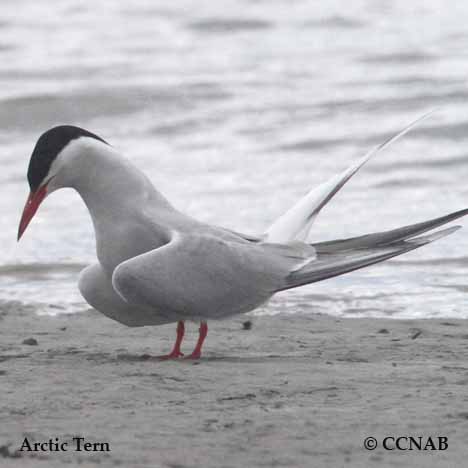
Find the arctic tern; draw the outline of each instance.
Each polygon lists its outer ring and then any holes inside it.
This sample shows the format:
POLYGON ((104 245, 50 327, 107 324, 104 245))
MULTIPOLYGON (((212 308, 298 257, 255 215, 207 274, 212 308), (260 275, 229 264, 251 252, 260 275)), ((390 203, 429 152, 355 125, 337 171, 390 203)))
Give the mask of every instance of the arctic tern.
POLYGON ((459 226, 421 235, 467 214, 468 210, 461 210, 436 219, 392 230, 347 239, 309 244, 307 240, 310 229, 319 212, 355 173, 376 153, 410 130, 424 116, 371 151, 342 173, 311 191, 278 219, 260 236, 250 236, 198 221, 178 211, 155 188, 149 178, 102 138, 82 128, 66 125, 51 128, 39 137, 31 157, 27 174, 30 191, 19 225, 18 241, 43 200, 54 191, 66 187, 74 188, 82 198, 90 213, 96 237, 97 262, 81 271, 78 287, 88 303, 106 316, 128 326, 159 325, 177 321, 177 336, 172 352, 160 358, 178 358, 184 355, 181 351, 185 320, 201 321, 198 341, 189 358, 199 358, 208 329, 207 319, 221 319, 251 311, 268 301, 275 293, 336 276, 380 262, 413 250, 454 232, 459 226))

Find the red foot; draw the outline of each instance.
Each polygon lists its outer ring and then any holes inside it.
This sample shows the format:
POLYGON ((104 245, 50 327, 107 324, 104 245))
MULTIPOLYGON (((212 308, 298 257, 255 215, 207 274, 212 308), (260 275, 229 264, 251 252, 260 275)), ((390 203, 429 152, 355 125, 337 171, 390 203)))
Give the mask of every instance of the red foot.
POLYGON ((203 344, 208 332, 208 327, 206 322, 202 321, 199 330, 199 337, 196 345, 195 348, 191 354, 187 357, 184 359, 200 359, 201 355, 201 351, 203 344))
POLYGON ((184 354, 180 351, 180 347, 184 336, 185 328, 184 323, 183 321, 179 321, 177 327, 177 337, 174 346, 173 350, 168 354, 166 355, 158 356, 159 359, 164 360, 176 359, 184 356, 184 354))
POLYGON ((157 356, 158 359, 162 360, 166 360, 177 359, 184 356, 185 355, 181 352, 173 351, 172 352, 166 355, 157 356))
POLYGON ((195 353, 197 352, 193 352, 188 356, 184 357, 184 359, 191 360, 196 360, 201 358, 201 352, 195 353))

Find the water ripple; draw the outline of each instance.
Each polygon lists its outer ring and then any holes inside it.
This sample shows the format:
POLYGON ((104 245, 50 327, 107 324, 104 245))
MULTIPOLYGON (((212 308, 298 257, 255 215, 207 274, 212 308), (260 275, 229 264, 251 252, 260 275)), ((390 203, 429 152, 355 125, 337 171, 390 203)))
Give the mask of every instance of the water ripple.
POLYGON ((188 28, 195 31, 206 34, 226 34, 244 32, 259 31, 271 28, 273 27, 273 23, 259 19, 247 18, 243 19, 227 18, 207 18, 191 22, 188 24, 188 28))

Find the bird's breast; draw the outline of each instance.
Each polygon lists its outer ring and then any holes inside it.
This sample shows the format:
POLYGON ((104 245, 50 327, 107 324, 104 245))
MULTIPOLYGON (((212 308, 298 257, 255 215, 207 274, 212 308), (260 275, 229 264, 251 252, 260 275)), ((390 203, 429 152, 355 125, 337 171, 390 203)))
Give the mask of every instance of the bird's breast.
POLYGON ((111 276, 115 268, 121 263, 129 259, 158 248, 165 244, 167 240, 165 236, 148 226, 143 225, 135 221, 134 223, 116 224, 103 229, 96 229, 96 251, 99 262, 106 273, 111 276))

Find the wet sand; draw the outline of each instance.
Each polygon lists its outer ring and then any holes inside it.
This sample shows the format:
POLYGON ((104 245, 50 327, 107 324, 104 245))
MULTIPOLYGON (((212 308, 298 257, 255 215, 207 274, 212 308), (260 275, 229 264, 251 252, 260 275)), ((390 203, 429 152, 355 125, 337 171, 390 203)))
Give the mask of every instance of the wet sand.
MULTIPOLYGON (((317 315, 289 315, 244 318, 211 324, 203 360, 197 361, 159 362, 156 356, 169 350, 175 333, 174 326, 131 329, 119 325, 92 311, 55 317, 35 316, 33 308, 11 303, 0 306, 0 467, 122 466, 129 467, 295 467, 386 466, 397 467, 464 466, 468 452, 466 437, 468 430, 468 322, 456 320, 419 320, 341 319, 317 315), (444 437, 449 438, 446 451, 385 451, 380 446, 385 436, 444 437), (69 443, 68 452, 17 452, 25 437, 32 442, 58 438, 69 443), (71 441, 74 436, 84 436, 88 442, 108 442, 111 452, 76 452, 71 441), (376 436, 380 447, 373 451, 363 449, 364 438, 376 436), (27 338, 37 339, 37 345, 21 344, 27 338), (243 321, 251 319, 251 330, 243 330, 243 321)), ((196 326, 189 324, 186 351, 190 351, 196 336, 196 326)))

